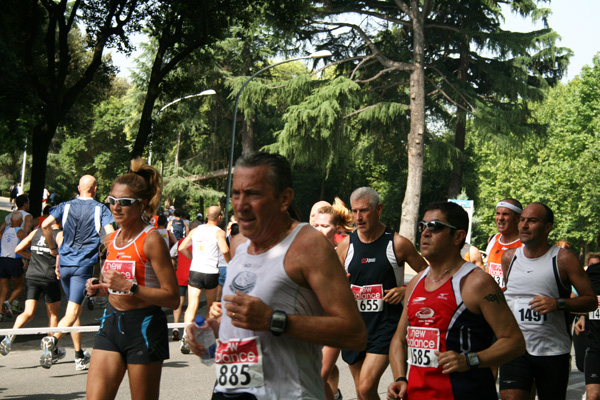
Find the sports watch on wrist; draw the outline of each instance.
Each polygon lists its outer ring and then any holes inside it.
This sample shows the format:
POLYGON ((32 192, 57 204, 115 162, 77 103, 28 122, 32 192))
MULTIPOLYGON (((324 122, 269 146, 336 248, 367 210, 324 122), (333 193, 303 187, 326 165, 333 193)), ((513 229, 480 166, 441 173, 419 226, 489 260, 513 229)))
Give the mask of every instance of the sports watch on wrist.
POLYGON ((563 298, 558 298, 557 301, 557 306, 558 310, 565 310, 566 308, 566 300, 563 298))
POLYGON ((133 283, 129 291, 128 295, 133 295, 137 292, 138 288, 138 285, 135 283, 133 283))
POLYGON ((279 336, 283 334, 287 328, 287 322, 288 318, 286 312, 279 310, 275 310, 272 315, 269 322, 269 329, 274 336, 279 336))
POLYGON ((467 364, 470 368, 470 369, 474 369, 478 368, 480 364, 480 360, 477 353, 475 352, 470 352, 465 355, 467 364))

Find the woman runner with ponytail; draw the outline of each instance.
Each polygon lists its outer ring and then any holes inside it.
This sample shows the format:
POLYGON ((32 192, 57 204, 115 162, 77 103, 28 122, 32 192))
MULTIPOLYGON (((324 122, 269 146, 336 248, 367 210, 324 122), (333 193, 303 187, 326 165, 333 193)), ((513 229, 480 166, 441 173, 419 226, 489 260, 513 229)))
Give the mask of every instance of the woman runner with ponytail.
POLYGON ((110 296, 94 345, 86 388, 88 399, 114 399, 126 371, 129 379, 131 399, 158 399, 163 361, 169 358, 167 319, 160 307, 173 308, 178 307, 179 297, 177 280, 164 239, 148 222, 158 209, 161 196, 162 178, 156 169, 143 163, 140 158, 132 161, 130 172, 116 179, 113 183, 108 200, 112 214, 120 229, 106 238, 107 256, 101 272, 101 282, 94 282, 93 278, 86 283, 88 295, 110 296))

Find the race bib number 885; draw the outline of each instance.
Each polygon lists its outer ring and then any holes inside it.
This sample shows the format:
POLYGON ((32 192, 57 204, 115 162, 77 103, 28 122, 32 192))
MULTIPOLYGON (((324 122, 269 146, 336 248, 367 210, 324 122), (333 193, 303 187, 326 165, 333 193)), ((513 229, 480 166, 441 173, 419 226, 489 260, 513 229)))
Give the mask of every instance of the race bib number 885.
POLYGON ((264 385, 263 362, 262 352, 259 338, 257 336, 243 339, 232 339, 226 342, 217 341, 217 348, 215 354, 215 366, 217 382, 217 386, 224 388, 233 388, 258 387, 264 385))
POLYGON ((434 328, 414 327, 409 326, 407 333, 408 363, 414 366, 437 368, 439 364, 435 351, 439 351, 439 338, 440 334, 439 329, 434 328))

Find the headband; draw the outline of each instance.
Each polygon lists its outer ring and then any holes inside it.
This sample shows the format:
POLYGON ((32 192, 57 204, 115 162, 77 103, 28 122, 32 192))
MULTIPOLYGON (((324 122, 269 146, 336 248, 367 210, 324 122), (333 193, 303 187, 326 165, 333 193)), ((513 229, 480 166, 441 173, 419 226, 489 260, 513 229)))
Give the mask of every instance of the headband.
POLYGON ((519 207, 512 204, 508 202, 503 201, 499 201, 501 202, 497 203, 496 208, 501 207, 507 208, 513 211, 518 214, 521 214, 523 210, 519 207))

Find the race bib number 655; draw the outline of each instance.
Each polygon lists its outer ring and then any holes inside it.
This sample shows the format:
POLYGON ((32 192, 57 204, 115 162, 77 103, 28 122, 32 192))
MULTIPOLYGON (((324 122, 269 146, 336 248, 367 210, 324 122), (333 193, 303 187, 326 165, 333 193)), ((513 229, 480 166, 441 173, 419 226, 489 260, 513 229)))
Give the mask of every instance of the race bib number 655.
POLYGON ((351 285, 351 289, 353 293, 360 312, 383 312, 383 288, 381 284, 376 285, 361 286, 351 285))
POLYGON ((257 336, 243 339, 232 339, 226 342, 217 341, 217 346, 215 354, 215 368, 216 372, 217 386, 225 388, 234 388, 257 387, 264 385, 263 362, 263 356, 259 338, 257 336))
POLYGON ((408 363, 414 366, 437 368, 439 364, 435 352, 439 350, 439 340, 440 333, 438 328, 413 327, 409 326, 407 333, 408 363))

